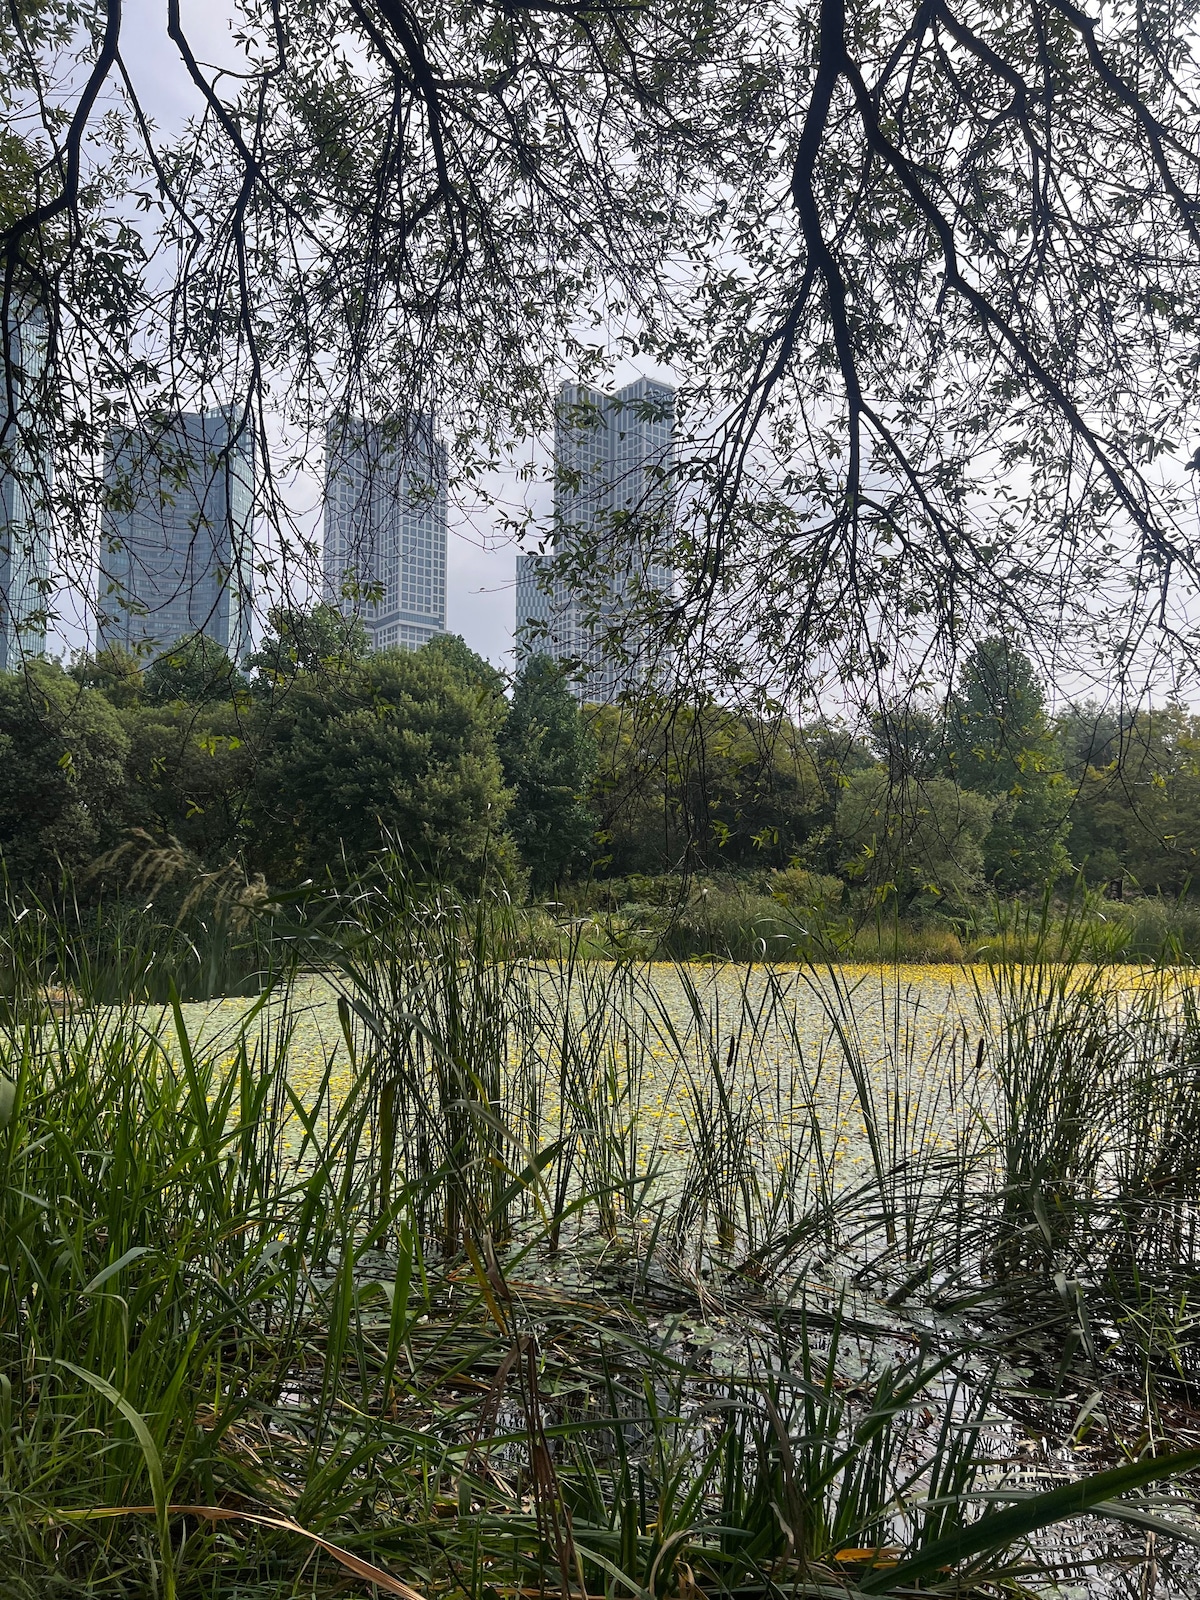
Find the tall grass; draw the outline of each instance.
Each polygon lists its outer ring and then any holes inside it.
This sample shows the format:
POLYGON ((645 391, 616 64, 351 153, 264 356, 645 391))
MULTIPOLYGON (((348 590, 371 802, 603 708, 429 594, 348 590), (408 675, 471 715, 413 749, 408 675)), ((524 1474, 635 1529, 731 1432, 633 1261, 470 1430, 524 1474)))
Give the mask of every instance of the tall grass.
POLYGON ((921 1052, 920 998, 899 975, 851 988, 836 968, 742 971, 736 983, 690 968, 522 956, 522 917, 499 900, 469 907, 410 883, 395 863, 369 881, 307 907, 288 947, 330 984, 340 1026, 307 1093, 291 1069, 312 987, 290 963, 240 1007, 151 1006, 144 985, 104 1006, 78 981, 48 1004, 47 985, 72 928, 12 914, 0 932, 8 1001, 0 1032, 0 1229, 0 1591, 7 1596, 399 1593, 656 1597, 1045 1592, 1081 1558, 1108 1581, 1138 1561, 1150 1528, 1157 1579, 1181 1594, 1196 1582, 1191 1416, 1195 1407, 1198 1017, 1191 993, 1164 987, 1121 998, 1101 977, 1044 966, 979 975, 973 1014, 921 1052))

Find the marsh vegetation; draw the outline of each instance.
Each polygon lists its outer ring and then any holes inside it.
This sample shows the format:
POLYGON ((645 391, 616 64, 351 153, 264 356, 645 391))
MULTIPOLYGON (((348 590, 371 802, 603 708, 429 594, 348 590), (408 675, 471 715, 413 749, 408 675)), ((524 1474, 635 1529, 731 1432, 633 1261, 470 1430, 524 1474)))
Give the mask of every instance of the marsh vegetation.
POLYGON ((390 873, 308 906, 255 997, 196 1006, 92 993, 63 923, 33 908, 6 921, 0 1305, 0 1565, 6 1594, 317 1595, 345 1593, 671 1597, 954 1594, 1179 1595, 1196 1586, 1197 1201, 1200 1197, 1200 1011, 1188 973, 1123 973, 1052 962, 945 971, 680 967, 528 957, 503 903, 467 908, 390 873))

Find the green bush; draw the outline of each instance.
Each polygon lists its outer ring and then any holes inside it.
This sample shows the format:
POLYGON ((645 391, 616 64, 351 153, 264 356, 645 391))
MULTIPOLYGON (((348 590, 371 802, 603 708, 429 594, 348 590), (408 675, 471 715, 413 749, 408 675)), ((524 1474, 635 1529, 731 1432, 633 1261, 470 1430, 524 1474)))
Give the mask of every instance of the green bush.
POLYGON ((806 867, 795 865, 774 872, 769 876, 768 889, 773 898, 789 908, 816 909, 828 909, 840 905, 844 894, 844 886, 841 879, 833 875, 817 873, 806 867))

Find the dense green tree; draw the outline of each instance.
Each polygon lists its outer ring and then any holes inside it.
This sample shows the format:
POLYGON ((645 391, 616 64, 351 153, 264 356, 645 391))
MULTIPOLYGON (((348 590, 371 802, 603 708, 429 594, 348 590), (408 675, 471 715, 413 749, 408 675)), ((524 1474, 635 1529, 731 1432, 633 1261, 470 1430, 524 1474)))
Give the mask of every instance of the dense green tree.
POLYGON ((592 788, 592 807, 599 820, 598 838, 613 875, 778 867, 801 855, 814 830, 825 797, 816 763, 800 732, 786 718, 752 719, 711 703, 696 709, 646 703, 640 707, 604 706, 591 713, 601 755, 592 788))
POLYGON ((645 714, 639 718, 630 707, 601 706, 584 709, 597 749, 597 764, 587 798, 588 807, 596 819, 596 872, 622 878, 632 873, 653 875, 677 870, 680 864, 669 796, 670 785, 663 742, 644 733, 644 725, 655 726, 645 714))
POLYGON ((230 701, 246 689, 245 679, 219 643, 206 635, 194 635, 182 639, 155 658, 145 670, 142 677, 142 694, 147 703, 161 705, 176 701, 197 705, 230 701))
POLYGON ((894 780, 884 767, 856 773, 844 788, 837 810, 837 829, 842 848, 842 868, 851 880, 867 885, 882 900, 894 895, 902 911, 921 900, 961 902, 983 885, 985 842, 990 833, 996 801, 962 789, 946 778, 894 780))
POLYGON ((1044 692, 1028 656, 1011 639, 992 635, 974 648, 964 665, 951 706, 949 736, 952 775, 962 788, 996 799, 993 820, 984 848, 984 864, 989 880, 1002 890, 1020 890, 1055 881, 1070 867, 1064 840, 1068 831, 1071 795, 1063 770, 1062 757, 1044 712, 1044 692))
POLYGON ((358 616, 346 616, 337 606, 322 602, 308 609, 290 606, 279 606, 269 609, 267 630, 257 650, 250 656, 247 664, 254 676, 255 687, 261 692, 284 687, 300 674, 317 677, 324 673, 338 672, 362 662, 370 652, 370 640, 358 616))
POLYGON ((299 679, 275 709, 259 775, 259 858, 255 861, 273 881, 287 882, 331 868, 358 870, 386 843, 397 841, 417 867, 466 884, 475 873, 490 843, 500 843, 510 801, 495 745, 503 709, 438 651, 380 652, 334 679, 299 679))
POLYGON ((1071 815, 1071 850, 1089 880, 1119 884, 1125 878, 1143 890, 1177 895, 1194 885, 1200 870, 1200 721, 1176 705, 1139 713, 1125 731, 1118 748, 1104 765, 1092 764, 1083 775, 1071 815))
POLYGON ((143 692, 143 666, 134 654, 119 644, 102 647, 95 655, 83 655, 69 667, 70 676, 82 686, 99 690, 117 708, 127 708, 140 702, 143 692))
POLYGON ((52 884, 62 868, 79 872, 116 839, 125 820, 124 791, 129 744, 117 713, 104 696, 73 681, 57 664, 38 661, 19 673, 0 675, 0 852, 10 879, 40 890, 52 884))
POLYGON ((467 682, 499 704, 499 709, 503 712, 505 684, 502 674, 485 659, 469 647, 460 635, 444 632, 433 635, 422 648, 423 652, 433 658, 444 661, 467 682))
POLYGON ((996 805, 993 820, 984 848, 984 863, 989 882, 1003 892, 1042 888, 1053 884, 1072 868, 1066 841, 1069 834, 1072 797, 1060 774, 1050 773, 1018 781, 1013 790, 996 805))
POLYGON ((856 773, 873 770, 877 764, 870 742, 855 728, 840 719, 822 717, 802 729, 803 745, 813 765, 818 787, 818 796, 809 820, 809 831, 798 854, 809 867, 825 874, 840 872, 841 852, 836 823, 837 808, 845 788, 856 773))
POLYGON ((171 836, 205 865, 215 867, 256 846, 251 829, 259 741, 270 724, 257 712, 227 702, 195 707, 178 700, 166 705, 143 705, 123 711, 121 720, 128 738, 125 808, 130 822, 156 837, 171 836))
POLYGON ((1053 730, 1055 739, 1062 753, 1065 772, 1072 783, 1078 783, 1090 768, 1102 770, 1121 757, 1124 737, 1129 727, 1129 717, 1092 700, 1069 706, 1055 718, 1053 730))
POLYGON ((946 718, 939 709, 928 705, 900 701, 888 704, 870 718, 870 741, 875 754, 887 767, 893 780, 928 779, 945 772, 948 765, 946 718))
POLYGON ((1009 791, 1015 776, 1024 770, 1029 752, 1047 743, 1049 736, 1044 706, 1044 692, 1028 655, 1010 639, 996 635, 982 640, 970 653, 963 666, 951 706, 949 733, 954 773, 961 786, 996 797, 1009 791))
POLYGON ((596 823, 584 795, 597 763, 597 752, 593 736, 559 666, 546 655, 533 655, 524 662, 515 681, 510 709, 500 736, 499 747, 505 778, 514 793, 511 829, 522 860, 529 871, 532 891, 540 894, 565 878, 588 858, 596 823))

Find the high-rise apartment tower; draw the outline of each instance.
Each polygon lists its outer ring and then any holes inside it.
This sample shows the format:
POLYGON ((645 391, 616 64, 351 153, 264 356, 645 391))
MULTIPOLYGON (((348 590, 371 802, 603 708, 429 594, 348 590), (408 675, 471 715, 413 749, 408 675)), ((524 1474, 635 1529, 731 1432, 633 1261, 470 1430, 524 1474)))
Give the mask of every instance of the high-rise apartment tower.
POLYGON ((253 580, 253 517, 255 466, 253 439, 243 413, 230 406, 172 414, 137 428, 117 427, 111 431, 106 462, 98 611, 98 643, 154 654, 193 634, 209 635, 236 661, 249 650, 253 580))
POLYGON ((376 422, 339 416, 328 423, 324 539, 324 578, 326 598, 347 614, 359 616, 375 649, 418 648, 446 626, 447 454, 428 412, 376 422))
POLYGON ((39 655, 45 646, 46 613, 49 602, 50 502, 52 486, 52 458, 45 430, 39 427, 37 393, 45 378, 47 349, 47 322, 40 306, 15 301, 0 347, 0 532, 0 670, 15 671, 27 657, 39 655))
POLYGON ((576 691, 581 699, 605 704, 667 674, 670 661, 657 651, 646 621, 647 602, 671 590, 674 580, 670 554, 674 501, 674 389, 644 378, 609 396, 584 386, 564 385, 559 393, 555 445, 556 478, 553 547, 548 555, 524 554, 518 557, 516 634, 519 652, 542 651, 576 668, 576 691), (591 579, 581 570, 585 563, 595 568, 591 579))

